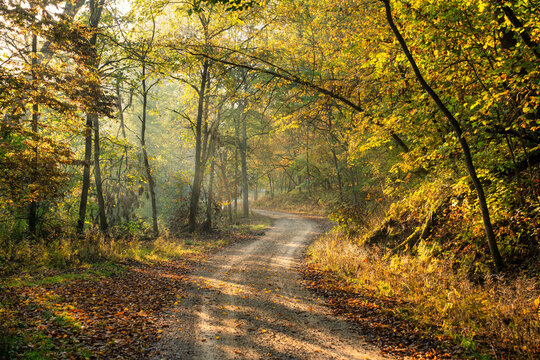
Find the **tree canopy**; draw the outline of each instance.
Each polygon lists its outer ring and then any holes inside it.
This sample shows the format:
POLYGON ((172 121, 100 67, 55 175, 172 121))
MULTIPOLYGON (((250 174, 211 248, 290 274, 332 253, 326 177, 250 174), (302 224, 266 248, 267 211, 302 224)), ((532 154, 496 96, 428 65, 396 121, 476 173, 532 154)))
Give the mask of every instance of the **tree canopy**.
POLYGON ((415 194, 430 193, 415 219, 423 225, 448 201, 456 201, 470 213, 465 220, 476 238, 484 237, 496 269, 503 269, 505 259, 524 236, 537 237, 539 202, 538 162, 539 158, 539 18, 537 1, 363 1, 226 1, 75 1, 19 2, 4 0, 1 4, 1 70, 0 215, 4 234, 42 236, 54 229, 82 231, 99 223, 101 231, 128 229, 134 222, 156 235, 163 229, 198 231, 214 227, 216 219, 231 219, 241 197, 244 216, 250 216, 248 199, 294 192, 327 192, 335 194, 328 207, 334 212, 351 207, 381 221, 415 194), (509 235, 507 223, 517 226, 509 235))

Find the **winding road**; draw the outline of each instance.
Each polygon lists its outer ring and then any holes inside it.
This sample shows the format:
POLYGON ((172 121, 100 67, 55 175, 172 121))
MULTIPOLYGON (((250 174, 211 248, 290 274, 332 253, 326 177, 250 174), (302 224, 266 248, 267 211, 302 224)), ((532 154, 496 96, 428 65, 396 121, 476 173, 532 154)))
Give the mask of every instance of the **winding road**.
POLYGON ((317 223, 305 217, 281 212, 257 210, 261 214, 273 218, 273 225, 265 235, 251 241, 237 244, 209 258, 204 266, 192 275, 192 284, 187 297, 181 299, 163 321, 164 330, 155 352, 154 359, 353 359, 387 359, 377 349, 363 341, 359 334, 354 331, 354 325, 338 317, 333 316, 322 300, 317 298, 300 284, 296 269, 303 257, 306 247, 321 231, 317 223))

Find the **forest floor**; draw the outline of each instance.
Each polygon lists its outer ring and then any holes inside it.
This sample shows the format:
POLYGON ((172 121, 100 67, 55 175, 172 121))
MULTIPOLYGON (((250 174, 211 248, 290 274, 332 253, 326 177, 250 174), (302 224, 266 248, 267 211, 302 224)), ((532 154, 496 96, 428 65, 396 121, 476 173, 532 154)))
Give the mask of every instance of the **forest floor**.
POLYGON ((303 261, 307 247, 326 227, 322 219, 293 214, 260 210, 259 214, 273 218, 273 225, 265 232, 238 232, 226 248, 217 252, 189 253, 177 260, 145 262, 135 261, 106 265, 101 270, 81 271, 59 281, 47 277, 31 284, 3 285, 0 290, 0 317, 17 329, 3 337, 18 336, 16 352, 2 356, 2 345, 0 340, 0 358, 57 359, 81 358, 226 359, 420 359, 463 358, 465 353, 446 339, 431 334, 430 329, 422 329, 387 312, 374 300, 348 290, 337 279, 303 261), (26 337, 20 338, 22 328, 26 337))
POLYGON ((157 342, 163 331, 157 323, 164 310, 173 306, 184 296, 189 283, 188 274, 206 261, 207 257, 226 246, 248 241, 265 232, 261 229, 269 224, 269 219, 258 216, 247 222, 241 221, 230 229, 211 234, 202 234, 184 239, 168 239, 175 242, 174 249, 180 253, 170 258, 151 255, 146 258, 102 261, 64 269, 44 268, 29 269, 18 273, 0 277, 0 360, 9 359, 147 359, 150 345, 157 342))

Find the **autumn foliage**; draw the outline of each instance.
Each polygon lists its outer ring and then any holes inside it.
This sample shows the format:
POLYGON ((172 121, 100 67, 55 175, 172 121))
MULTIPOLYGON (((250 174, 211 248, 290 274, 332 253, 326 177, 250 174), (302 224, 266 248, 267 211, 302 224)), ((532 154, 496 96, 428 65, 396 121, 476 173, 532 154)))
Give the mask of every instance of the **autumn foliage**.
MULTIPOLYGON (((538 354, 538 291, 540 227, 540 14, 538 1, 318 0, 265 1, 213 0, 178 2, 132 1, 0 1, 0 271, 7 280, 20 271, 68 270, 102 259, 101 252, 118 253, 118 244, 133 241, 132 255, 152 243, 163 253, 179 252, 173 242, 155 244, 156 240, 218 232, 248 218, 251 205, 329 216, 336 229, 312 248, 315 276, 330 276, 330 272, 369 291, 392 297, 415 320, 482 354, 534 357, 538 354), (503 339, 490 350, 488 338, 496 334, 503 339)), ((46 291, 61 291, 59 303, 71 304, 94 285, 78 280, 73 292, 65 288, 29 289, 6 297, 21 300, 20 313, 33 312, 27 298, 47 298, 46 291)), ((94 328, 92 335, 108 355, 113 353, 107 330, 94 328)), ((155 275, 130 272, 125 279, 120 275, 106 283, 148 281, 155 275)), ((107 311, 102 320, 111 333, 117 330, 107 311)), ((176 265, 134 266, 149 272, 176 265)), ((143 322, 136 314, 142 307, 127 317, 138 324, 143 322)), ((124 310, 113 301, 115 314, 124 310)), ((50 330, 62 337, 61 326, 50 330)), ((49 327, 40 320, 33 327, 49 327)), ((134 339, 132 349, 142 349, 134 339)))

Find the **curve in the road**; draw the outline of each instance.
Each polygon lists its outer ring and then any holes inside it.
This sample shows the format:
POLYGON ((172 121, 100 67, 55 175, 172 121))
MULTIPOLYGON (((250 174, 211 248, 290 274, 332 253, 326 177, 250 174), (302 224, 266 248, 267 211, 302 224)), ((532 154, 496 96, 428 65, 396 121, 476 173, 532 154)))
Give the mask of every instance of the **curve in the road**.
POLYGON ((206 265, 193 274, 193 287, 188 296, 171 313, 165 324, 166 328, 157 349, 156 359, 380 359, 386 358, 376 349, 364 342, 359 334, 354 331, 354 325, 333 315, 320 299, 316 298, 299 284, 296 268, 304 255, 306 246, 321 232, 317 223, 307 218, 287 213, 258 210, 260 214, 273 218, 274 224, 265 235, 250 242, 238 244, 219 253, 207 261, 206 265))

